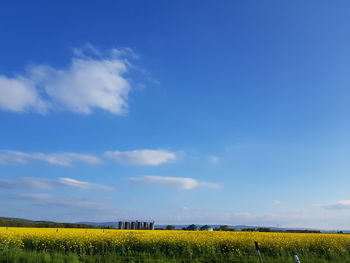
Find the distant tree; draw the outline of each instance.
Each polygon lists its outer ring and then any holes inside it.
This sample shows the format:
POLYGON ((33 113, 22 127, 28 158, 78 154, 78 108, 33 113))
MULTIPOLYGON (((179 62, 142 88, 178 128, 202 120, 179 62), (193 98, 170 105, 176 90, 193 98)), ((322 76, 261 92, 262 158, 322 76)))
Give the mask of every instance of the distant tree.
POLYGON ((190 230, 193 231, 198 230, 198 226, 197 226, 193 224, 189 225, 186 229, 186 230, 190 230))
POLYGON ((270 228, 266 227, 261 227, 256 230, 259 232, 271 232, 272 230, 270 228))
POLYGON ((11 227, 35 227, 56 228, 97 228, 99 227, 88 225, 83 224, 65 223, 60 223, 44 221, 32 221, 23 219, 9 218, 0 218, 0 226, 11 227))
POLYGON ((218 230, 221 231, 228 231, 229 229, 230 228, 226 225, 223 225, 219 226, 218 230))
POLYGON ((240 230, 242 231, 246 231, 251 232, 258 231, 254 228, 244 228, 242 229, 240 230))
POLYGON ((203 225, 205 226, 200 227, 200 231, 201 229, 203 231, 204 229, 204 231, 210 229, 211 229, 211 227, 207 225, 203 225))
POLYGON ((167 225, 166 228, 166 230, 174 230, 175 228, 175 226, 171 225, 167 225))

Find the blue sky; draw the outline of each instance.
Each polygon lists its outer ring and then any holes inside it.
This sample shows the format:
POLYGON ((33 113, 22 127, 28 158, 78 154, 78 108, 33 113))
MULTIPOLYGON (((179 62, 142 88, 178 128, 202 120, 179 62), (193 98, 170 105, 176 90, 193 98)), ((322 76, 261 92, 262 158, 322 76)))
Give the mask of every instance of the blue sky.
POLYGON ((218 3, 207 1, 54 1, 3 1, 0 10, 0 173, 1 215, 33 219, 64 221, 105 221, 131 219, 154 220, 158 223, 249 224, 295 227, 299 226, 336 229, 349 228, 350 205, 349 186, 350 126, 349 117, 350 23, 348 17, 349 1, 272 1, 222 1, 218 3))

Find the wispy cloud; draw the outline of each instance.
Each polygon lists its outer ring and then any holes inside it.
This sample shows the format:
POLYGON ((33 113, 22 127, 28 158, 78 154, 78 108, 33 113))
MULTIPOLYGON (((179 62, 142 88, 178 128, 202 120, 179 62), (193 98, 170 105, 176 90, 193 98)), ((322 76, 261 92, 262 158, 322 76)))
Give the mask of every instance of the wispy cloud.
POLYGON ((125 76, 130 69, 131 65, 127 58, 135 58, 136 55, 129 49, 113 49, 108 52, 103 52, 99 50, 91 45, 86 45, 83 49, 74 49, 74 55, 69 66, 65 68, 57 68, 47 65, 34 65, 28 68, 25 74, 19 75, 12 77, 0 75, 0 109, 16 112, 25 112, 29 111, 41 113, 45 113, 55 110, 63 110, 86 114, 90 114, 95 109, 99 109, 107 111, 113 114, 124 114, 128 108, 127 98, 131 87, 129 79, 125 76))
POLYGON ((113 190, 114 188, 110 186, 98 184, 96 184, 88 182, 80 181, 70 178, 59 178, 56 182, 59 186, 59 184, 65 186, 83 189, 89 189, 108 190, 113 190))
POLYGON ((190 190, 199 187, 206 187, 215 189, 219 189, 219 185, 215 183, 203 182, 197 180, 192 178, 180 177, 174 177, 154 176, 145 176, 141 177, 137 177, 129 178, 129 181, 136 183, 147 184, 153 184, 167 186, 173 187, 181 189, 190 190))
POLYGON ((350 200, 339 200, 332 204, 327 205, 323 205, 324 208, 329 209, 337 210, 350 209, 350 200))
POLYGON ((101 158, 105 158, 125 164, 134 165, 157 166, 161 164, 169 162, 176 159, 177 157, 175 153, 163 150, 147 150, 121 151, 107 151, 100 157, 95 155, 71 152, 55 153, 27 152, 12 150, 0 150, 0 164, 12 164, 10 163, 24 164, 30 161, 42 161, 54 165, 67 166, 71 166, 75 163, 79 163, 98 164, 103 162, 101 158))
POLYGON ((46 112, 48 106, 46 102, 42 99, 38 92, 36 88, 36 84, 32 79, 21 76, 17 76, 13 78, 5 77, 7 76, 0 75, 0 109, 16 112, 23 112, 32 109, 40 113, 46 112))
POLYGON ((117 151, 107 151, 105 154, 106 157, 119 162, 122 163, 136 165, 143 165, 156 166, 165 163, 169 162, 176 159, 176 154, 168 151, 162 150, 136 150, 132 151, 123 151, 125 152, 117 151))
POLYGON ((209 156, 209 162, 213 164, 216 164, 220 162, 220 158, 218 156, 212 155, 213 156, 209 156))
POLYGON ((36 205, 41 206, 57 207, 74 208, 82 209, 97 210, 101 210, 105 208, 105 207, 101 202, 87 198, 72 197, 62 196, 56 196, 48 194, 42 193, 38 193, 32 194, 21 194, 3 195, 2 198, 12 200, 18 200, 32 202, 36 205))
POLYGON ((273 200, 273 203, 272 201, 273 205, 278 206, 279 206, 283 205, 283 202, 279 200, 273 200))
POLYGON ((15 189, 34 190, 51 190, 60 187, 69 187, 82 189, 93 190, 91 189, 98 190, 113 190, 113 187, 104 185, 81 181, 70 178, 60 178, 56 179, 40 178, 18 178, 14 179, 0 179, 0 189, 11 190, 15 189))
POLYGON ((74 222, 93 221, 98 222, 115 221, 117 218, 123 220, 136 220, 142 218, 142 215, 135 211, 118 206, 118 203, 113 198, 109 197, 96 196, 96 195, 90 197, 73 195, 59 195, 43 193, 40 192, 36 193, 5 194, 0 191, 0 200, 2 208, 2 214, 6 216, 10 216, 22 218, 25 217, 34 220, 46 220, 60 222, 74 222), (14 204, 15 202, 16 206, 12 205, 13 209, 8 209, 7 204, 14 204))
POLYGON ((39 152, 33 153, 29 153, 18 151, 0 150, 0 164, 19 163, 24 164, 31 160, 36 160, 46 162, 50 164, 64 166, 69 166, 76 162, 95 164, 101 163, 102 161, 100 158, 93 155, 86 154, 72 153, 43 153, 39 152))

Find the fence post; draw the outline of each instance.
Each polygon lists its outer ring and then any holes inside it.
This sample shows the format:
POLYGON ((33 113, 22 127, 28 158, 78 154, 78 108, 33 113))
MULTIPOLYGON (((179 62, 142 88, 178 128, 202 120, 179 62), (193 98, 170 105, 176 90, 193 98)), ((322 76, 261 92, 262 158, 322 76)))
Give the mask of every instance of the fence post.
POLYGON ((259 258, 260 263, 263 263, 263 261, 260 250, 259 245, 257 241, 255 241, 255 245, 256 253, 259 258))
POLYGON ((295 263, 301 263, 297 255, 294 255, 294 257, 295 263))

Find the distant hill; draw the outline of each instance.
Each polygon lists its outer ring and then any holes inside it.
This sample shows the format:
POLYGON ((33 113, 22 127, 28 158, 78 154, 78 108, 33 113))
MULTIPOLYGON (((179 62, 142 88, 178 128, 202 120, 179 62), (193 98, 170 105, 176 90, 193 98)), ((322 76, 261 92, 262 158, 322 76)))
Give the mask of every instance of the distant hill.
MULTIPOLYGON (((76 224, 94 225, 92 226, 103 228, 103 227, 118 228, 118 222, 116 221, 114 222, 79 222, 76 224)), ((295 230, 320 230, 318 229, 313 228, 291 227, 274 227, 266 226, 269 228, 274 232, 281 232, 292 229, 295 230)), ((241 225, 228 225, 229 228, 233 228, 237 231, 241 231, 243 229, 256 229, 262 227, 266 227, 264 226, 263 226, 241 225)), ((181 230, 184 228, 188 226, 189 225, 180 225, 172 224, 175 228, 177 230, 181 230)), ((326 233, 336 233, 339 231, 337 230, 321 230, 321 232, 326 233)), ((167 225, 160 225, 156 224, 156 229, 165 229, 167 225)), ((214 229, 219 227, 222 225, 209 225, 214 228, 214 229)), ((350 231, 348 230, 343 230, 343 233, 350 233, 350 231)), ((200 227, 204 225, 198 224, 196 225, 200 227)))
MULTIPOLYGON (((100 227, 105 227, 118 228, 118 222, 79 222, 76 224, 83 224, 92 225, 100 227)), ((228 227, 236 230, 239 231, 242 229, 251 228, 258 228, 258 226, 238 225, 229 225, 228 227)), ((176 230, 180 230, 188 226, 189 225, 177 225, 173 224, 176 230)), ((271 230, 276 231, 282 231, 287 229, 274 227, 269 227, 271 230)), ((157 225, 156 223, 156 228, 161 229, 165 229, 167 225, 157 225)), ((217 228, 222 225, 209 225, 214 228, 217 228)), ((199 225, 196 225, 200 227, 204 225, 198 224, 199 225)))
POLYGON ((25 219, 17 218, 0 217, 0 226, 3 227, 38 227, 45 228, 43 227, 50 228, 99 228, 98 226, 94 225, 83 224, 75 223, 60 223, 48 221, 34 221, 25 219))
POLYGON ((118 226, 118 222, 77 222, 76 224, 92 225, 96 227, 100 227, 100 228, 104 227, 117 228, 118 226))

